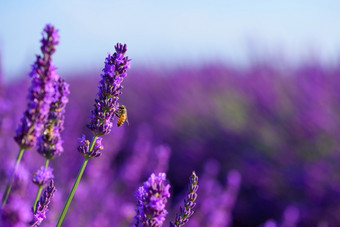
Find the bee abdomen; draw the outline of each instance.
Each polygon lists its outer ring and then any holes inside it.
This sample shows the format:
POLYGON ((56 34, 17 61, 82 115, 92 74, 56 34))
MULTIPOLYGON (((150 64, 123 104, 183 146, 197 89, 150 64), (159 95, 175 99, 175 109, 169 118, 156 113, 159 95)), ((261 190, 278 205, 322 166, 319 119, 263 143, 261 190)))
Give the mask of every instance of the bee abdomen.
POLYGON ((124 121, 125 123, 126 118, 124 116, 123 118, 123 114, 118 120, 117 125, 119 128, 122 124, 123 126, 124 121))

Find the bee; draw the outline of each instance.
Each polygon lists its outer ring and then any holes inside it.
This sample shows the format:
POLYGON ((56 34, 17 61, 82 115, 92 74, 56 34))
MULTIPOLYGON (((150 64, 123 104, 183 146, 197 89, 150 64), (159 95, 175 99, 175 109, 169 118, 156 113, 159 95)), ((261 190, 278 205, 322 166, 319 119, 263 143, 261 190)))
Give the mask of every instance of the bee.
POLYGON ((45 125, 45 128, 43 132, 43 134, 46 140, 47 139, 49 141, 53 138, 54 132, 53 134, 54 126, 54 125, 50 123, 49 124, 48 123, 46 127, 45 125))
POLYGON ((127 114, 127 110, 125 106, 123 105, 121 105, 115 113, 115 115, 119 118, 117 122, 117 126, 119 127, 123 125, 125 121, 129 124, 127 114))

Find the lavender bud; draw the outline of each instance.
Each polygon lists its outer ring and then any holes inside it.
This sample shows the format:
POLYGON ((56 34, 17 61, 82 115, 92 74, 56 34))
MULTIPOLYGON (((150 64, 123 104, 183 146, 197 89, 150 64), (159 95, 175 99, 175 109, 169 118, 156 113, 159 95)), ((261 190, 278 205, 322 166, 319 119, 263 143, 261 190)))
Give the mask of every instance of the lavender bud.
POLYGON ((193 209, 196 205, 195 201, 197 197, 198 183, 198 178, 194 171, 193 171, 191 176, 190 178, 190 182, 188 187, 189 189, 189 193, 185 199, 184 200, 184 210, 181 206, 180 208, 180 212, 176 215, 176 219, 174 223, 171 222, 170 225, 172 227, 172 226, 179 227, 185 225, 189 220, 189 219, 193 214, 194 213, 193 209))
POLYGON ((92 151, 90 151, 90 141, 85 139, 85 135, 83 135, 82 138, 79 138, 80 145, 78 146, 78 150, 85 158, 89 158, 89 159, 93 158, 98 157, 102 154, 101 153, 100 151, 104 148, 101 143, 102 142, 102 138, 101 137, 97 137, 94 145, 92 151))
POLYGON ((59 44, 59 37, 58 30, 55 30, 53 26, 49 24, 47 24, 44 29, 45 34, 46 32, 46 37, 42 32, 43 37, 41 41, 42 45, 43 44, 41 48, 42 53, 43 53, 50 56, 51 55, 55 52, 55 46, 59 44))
POLYGON ((49 167, 46 168, 42 166, 34 175, 33 178, 33 183, 37 184, 39 186, 45 186, 48 182, 54 178, 53 171, 53 169, 49 167))
POLYGON ((56 72, 56 67, 53 65, 51 56, 55 51, 55 47, 58 43, 58 31, 51 25, 46 25, 41 42, 42 44, 41 48, 42 56, 37 56, 36 62, 32 65, 32 69, 30 76, 32 79, 32 83, 29 91, 27 108, 16 131, 15 140, 21 148, 28 149, 32 148, 36 143, 37 138, 40 134, 43 126, 46 121, 54 92, 53 81, 57 80, 58 76, 56 72))
POLYGON ((166 173, 159 173, 158 177, 154 173, 149 177, 148 181, 144 182, 144 185, 137 190, 136 196, 138 200, 137 204, 136 217, 135 215, 136 222, 135 226, 139 227, 140 226, 147 226, 160 227, 163 223, 168 212, 165 208, 167 200, 170 196, 169 190, 171 185, 166 184, 166 173))
POLYGON ((132 60, 124 56, 127 50, 126 44, 123 45, 119 43, 115 47, 116 52, 112 55, 108 55, 105 61, 105 66, 103 69, 102 79, 99 86, 99 91, 95 100, 94 109, 91 111, 90 122, 87 127, 96 135, 104 135, 110 133, 112 126, 112 121, 116 111, 119 106, 118 102, 119 96, 122 92, 121 91, 122 87, 121 84, 124 78, 127 75, 126 72, 129 67, 129 61, 132 60))
POLYGON ((40 225, 45 218, 46 220, 46 212, 48 211, 48 207, 53 197, 56 190, 54 185, 54 181, 52 179, 50 184, 44 192, 42 196, 40 198, 38 202, 36 207, 36 211, 34 213, 33 219, 31 223, 31 227, 35 227, 40 225))

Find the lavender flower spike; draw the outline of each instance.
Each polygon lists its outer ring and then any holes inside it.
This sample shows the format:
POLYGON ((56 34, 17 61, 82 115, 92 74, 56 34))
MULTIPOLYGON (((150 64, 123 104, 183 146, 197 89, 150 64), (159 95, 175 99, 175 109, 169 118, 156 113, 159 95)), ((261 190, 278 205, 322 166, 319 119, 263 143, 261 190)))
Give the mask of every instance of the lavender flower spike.
POLYGON ((183 226, 188 222, 190 217, 192 216, 194 212, 193 209, 196 205, 195 201, 197 197, 198 183, 198 178, 194 171, 192 174, 190 178, 189 189, 189 193, 185 199, 184 200, 184 210, 181 206, 180 211, 180 213, 176 215, 176 220, 174 223, 170 223, 170 227, 178 227, 183 226))
POLYGON ((10 193, 14 180, 14 175, 21 161, 24 151, 31 148, 36 145, 37 138, 41 133, 43 126, 47 120, 48 115, 54 92, 54 84, 58 77, 55 67, 52 62, 52 55, 55 51, 55 47, 59 42, 58 30, 57 30, 51 25, 46 25, 41 42, 42 44, 41 48, 42 56, 37 56, 35 63, 32 66, 32 70, 30 74, 32 81, 28 97, 28 105, 26 110, 16 131, 14 138, 20 148, 13 171, 12 175, 9 179, 5 192, 2 198, 2 207, 4 207, 10 193))
POLYGON ((39 201, 37 204, 34 214, 33 219, 31 223, 31 227, 35 227, 40 225, 45 218, 46 220, 46 213, 48 210, 48 206, 50 203, 53 197, 56 190, 54 185, 54 181, 52 179, 50 184, 44 192, 43 196, 41 196, 39 201))
POLYGON ((149 178, 144 184, 144 185, 137 190, 136 196, 138 200, 137 205, 137 213, 135 217, 136 220, 135 227, 144 226, 160 227, 163 223, 168 212, 167 212, 165 208, 167 200, 170 196, 169 190, 171 185, 166 184, 166 173, 161 173, 157 176, 153 173, 149 178))
POLYGON ((84 172, 89 159, 100 156, 100 151, 104 148, 101 144, 102 138, 98 136, 110 133, 112 126, 112 121, 119 107, 118 101, 119 97, 118 96, 122 94, 121 90, 122 88, 121 83, 126 76, 126 72, 129 67, 130 58, 124 56, 127 50, 126 44, 123 45, 119 43, 115 47, 116 52, 112 55, 109 54, 105 61, 105 66, 101 75, 102 78, 99 85, 99 91, 95 100, 94 109, 91 111, 90 122, 87 126, 92 132, 94 136, 91 143, 83 136, 80 140, 80 144, 77 150, 84 156, 84 160, 78 174, 64 207, 57 223, 57 227, 61 226, 82 176, 84 172))
POLYGON ((50 109, 47 121, 44 126, 43 134, 38 138, 38 152, 47 159, 51 159, 55 157, 60 156, 63 151, 62 143, 61 134, 60 134, 63 129, 65 109, 68 100, 67 96, 70 94, 69 89, 69 85, 63 79, 59 78, 54 84, 56 93, 53 96, 53 101, 50 106, 50 109))
POLYGON ((37 184, 39 186, 45 186, 48 182, 54 178, 53 171, 53 169, 49 167, 46 168, 42 166, 34 175, 33 178, 33 183, 37 184))
POLYGON ((42 46, 41 45, 42 56, 37 56, 35 63, 32 65, 32 69, 30 76, 32 79, 32 83, 29 92, 27 109, 24 114, 18 127, 14 139, 22 149, 31 149, 36 143, 37 138, 40 134, 43 126, 46 121, 52 99, 52 96, 54 92, 53 81, 57 80, 58 77, 55 66, 53 65, 51 56, 55 51, 55 47, 59 42, 58 30, 57 30, 51 25, 46 25, 41 42, 42 46))
POLYGON ((121 91, 122 87, 121 84, 123 80, 127 75, 126 71, 130 67, 129 64, 130 59, 124 56, 127 50, 126 44, 123 45, 118 42, 115 47, 116 52, 112 55, 109 54, 105 62, 105 66, 103 70, 102 79, 99 86, 99 91, 95 100, 94 109, 91 111, 90 122, 87 127, 96 135, 99 136, 104 135, 110 133, 112 126, 112 121, 119 106, 118 102, 119 96, 122 92, 121 91))

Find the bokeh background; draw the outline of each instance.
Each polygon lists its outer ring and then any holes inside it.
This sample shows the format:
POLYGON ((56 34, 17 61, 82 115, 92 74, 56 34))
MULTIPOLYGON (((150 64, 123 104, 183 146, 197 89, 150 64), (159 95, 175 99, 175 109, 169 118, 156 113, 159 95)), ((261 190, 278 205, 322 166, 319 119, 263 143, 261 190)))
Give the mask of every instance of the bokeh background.
MULTIPOLYGON (((27 103, 26 98, 30 83, 28 74, 40 47, 41 32, 46 23, 52 23, 60 32, 60 44, 53 58, 60 76, 70 83, 71 96, 66 112, 64 139, 64 154, 51 162, 58 191, 43 226, 54 226, 82 162, 82 157, 77 150, 77 140, 82 134, 91 135, 86 127, 107 52, 113 53, 115 42, 128 43, 128 57, 133 58, 120 102, 128 107, 129 125, 114 129, 110 135, 104 137, 104 155, 90 162, 65 221, 65 226, 128 226, 133 220, 136 201, 134 194, 138 187, 153 172, 166 171, 171 188, 172 197, 168 204, 167 223, 174 218, 185 195, 189 176, 194 169, 200 178, 199 196, 196 211, 188 226, 340 226, 340 152, 339 148, 340 134, 340 28, 340 4, 336 1, 179 1, 64 1, 55 2, 45 1, 1 1, 0 6, 0 162, 0 196, 4 191, 6 180, 19 149, 12 138, 27 103)), ((37 188, 31 182, 31 175, 45 162, 33 149, 26 152, 10 206, 12 227, 28 218, 37 188)))

